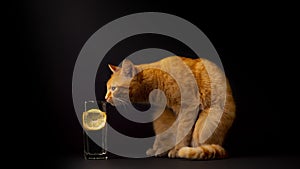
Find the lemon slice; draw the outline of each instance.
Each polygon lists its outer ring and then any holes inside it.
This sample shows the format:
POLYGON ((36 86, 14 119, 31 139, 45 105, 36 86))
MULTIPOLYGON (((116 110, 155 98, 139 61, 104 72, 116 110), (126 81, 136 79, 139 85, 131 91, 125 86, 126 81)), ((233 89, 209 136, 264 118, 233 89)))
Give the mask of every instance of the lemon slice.
POLYGON ((105 126, 106 122, 106 113, 101 111, 98 109, 91 109, 83 113, 82 117, 83 125, 84 129, 87 130, 99 130, 103 128, 105 126))

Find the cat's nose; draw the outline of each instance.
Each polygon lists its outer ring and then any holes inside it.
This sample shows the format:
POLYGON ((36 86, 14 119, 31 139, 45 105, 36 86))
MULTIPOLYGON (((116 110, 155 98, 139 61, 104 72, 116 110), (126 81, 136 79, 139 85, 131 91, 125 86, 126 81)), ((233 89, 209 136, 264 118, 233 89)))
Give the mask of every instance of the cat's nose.
POLYGON ((109 93, 106 93, 105 98, 105 100, 108 100, 109 96, 109 93))
POLYGON ((108 97, 106 100, 106 102, 107 102, 111 104, 113 103, 112 97, 108 97))
POLYGON ((111 100, 110 97, 105 97, 105 100, 108 102, 111 100))
POLYGON ((112 100, 112 98, 108 95, 106 95, 105 98, 106 101, 108 102, 112 100))

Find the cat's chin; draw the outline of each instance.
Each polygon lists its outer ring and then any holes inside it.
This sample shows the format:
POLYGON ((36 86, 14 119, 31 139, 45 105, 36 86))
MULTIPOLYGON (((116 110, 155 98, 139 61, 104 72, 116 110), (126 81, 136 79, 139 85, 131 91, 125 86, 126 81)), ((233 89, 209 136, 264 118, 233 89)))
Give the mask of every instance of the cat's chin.
POLYGON ((118 106, 124 106, 120 103, 116 102, 108 102, 109 104, 115 107, 118 106))
POLYGON ((108 102, 110 105, 115 106, 115 104, 111 102, 108 102))

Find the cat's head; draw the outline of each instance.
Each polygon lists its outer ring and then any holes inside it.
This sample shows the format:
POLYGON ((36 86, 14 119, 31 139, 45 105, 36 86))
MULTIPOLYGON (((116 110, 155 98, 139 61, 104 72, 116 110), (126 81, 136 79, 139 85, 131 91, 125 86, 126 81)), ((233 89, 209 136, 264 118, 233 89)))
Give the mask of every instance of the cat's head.
POLYGON ((106 101, 113 105, 123 104, 127 102, 128 102, 129 90, 128 90, 132 79, 137 73, 137 69, 135 65, 130 61, 126 59, 122 62, 122 63, 121 67, 116 66, 112 65, 108 65, 110 69, 113 73, 110 79, 108 80, 107 85, 107 92, 105 97, 106 101))

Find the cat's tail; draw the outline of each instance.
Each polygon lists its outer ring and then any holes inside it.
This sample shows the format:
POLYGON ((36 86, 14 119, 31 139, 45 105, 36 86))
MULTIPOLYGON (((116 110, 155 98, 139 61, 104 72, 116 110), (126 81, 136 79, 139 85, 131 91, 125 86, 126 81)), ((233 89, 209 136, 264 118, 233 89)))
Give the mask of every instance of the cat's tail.
POLYGON ((179 149, 178 154, 177 154, 179 158, 182 158, 199 160, 218 159, 227 157, 227 154, 224 148, 218 145, 214 144, 205 144, 207 145, 202 145, 198 147, 181 147, 183 148, 179 149))

